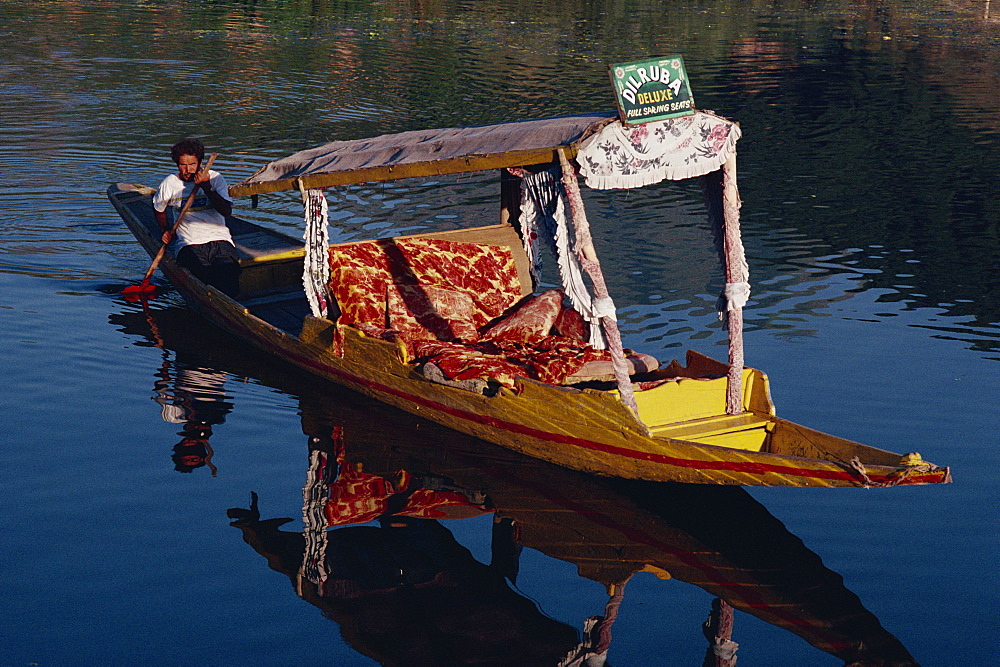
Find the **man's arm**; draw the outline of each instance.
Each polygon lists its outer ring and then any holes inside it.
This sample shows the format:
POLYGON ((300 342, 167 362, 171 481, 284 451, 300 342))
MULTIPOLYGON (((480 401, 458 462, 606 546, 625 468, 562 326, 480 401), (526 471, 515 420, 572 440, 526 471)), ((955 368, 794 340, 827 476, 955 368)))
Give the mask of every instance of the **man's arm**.
POLYGON ((169 244, 173 238, 172 230, 170 229, 166 210, 160 211, 154 209, 155 216, 158 224, 163 233, 161 237, 161 242, 164 244, 169 244))
POLYGON ((199 185, 208 197, 214 209, 225 217, 230 217, 232 214, 232 205, 230 201, 224 197, 212 187, 211 178, 207 170, 202 169, 196 173, 194 181, 198 187, 199 185))

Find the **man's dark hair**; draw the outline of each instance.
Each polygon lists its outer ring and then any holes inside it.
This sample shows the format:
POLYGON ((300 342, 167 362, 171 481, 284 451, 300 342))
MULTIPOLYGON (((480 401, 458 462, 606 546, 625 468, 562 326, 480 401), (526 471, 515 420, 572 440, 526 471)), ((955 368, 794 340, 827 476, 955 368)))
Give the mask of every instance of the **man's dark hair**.
POLYGON ((179 164, 179 160, 182 155, 193 155, 197 157, 199 163, 203 160, 205 152, 203 144, 198 139, 183 139, 171 147, 171 156, 175 164, 179 164))
POLYGON ((175 464, 175 470, 184 473, 190 473, 195 469, 206 465, 206 460, 208 455, 204 441, 190 441, 186 438, 173 447, 173 455, 170 457, 175 464), (185 458, 190 456, 197 457, 198 462, 193 465, 185 462, 185 458))

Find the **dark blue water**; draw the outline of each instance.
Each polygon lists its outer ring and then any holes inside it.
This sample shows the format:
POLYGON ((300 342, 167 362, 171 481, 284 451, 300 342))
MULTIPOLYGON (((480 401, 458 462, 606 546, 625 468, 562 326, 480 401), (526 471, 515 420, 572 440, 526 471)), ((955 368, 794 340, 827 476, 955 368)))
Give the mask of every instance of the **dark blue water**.
MULTIPOLYGON (((452 644, 530 645, 526 629, 542 627, 555 646, 606 607, 606 583, 592 567, 604 529, 617 531, 619 550, 639 539, 705 547, 703 557, 759 573, 772 561, 775 581, 832 581, 856 597, 850 613, 866 610, 923 665, 995 664, 989 632, 996 625, 997 491, 993 464, 1000 390, 1000 236, 1000 114, 996 97, 1000 44, 987 2, 951 3, 565 3, 235 3, 0 2, 0 403, 4 416, 0 527, 0 664, 391 664, 392 646, 432 635, 452 644), (684 53, 698 105, 742 122, 739 158, 744 237, 755 291, 746 314, 747 363, 768 372, 779 415, 824 431, 953 467, 954 485, 881 490, 763 489, 708 500, 567 477, 518 463, 452 434, 325 385, 257 354, 201 323, 170 294, 141 309, 118 296, 149 264, 103 195, 108 182, 157 183, 172 167, 167 150, 182 135, 196 134, 221 155, 217 165, 234 183, 268 161, 320 142, 424 127, 474 124, 611 108, 606 64, 666 53, 684 53), (492 516, 439 522, 464 550, 448 546, 453 597, 442 603, 428 586, 405 607, 390 595, 319 601, 299 591, 262 527, 230 527, 229 508, 247 508, 255 491, 262 519, 292 518, 280 531, 300 534, 310 445, 342 426, 346 450, 374 473, 409 469, 438 474, 447 462, 449 479, 491 493, 499 513, 525 512, 514 499, 539 495, 525 506, 563 518, 586 497, 622 509, 579 529, 583 546, 562 551, 544 542, 572 519, 526 532, 515 585, 490 569, 492 516), (155 399, 166 382, 193 371, 212 386, 211 464, 180 473, 171 457, 182 436, 155 399), (759 540, 740 531, 744 523, 761 527, 759 540), (427 452, 452 452, 444 463, 427 452)), ((628 346, 669 361, 689 347, 722 358, 726 347, 713 307, 722 282, 695 183, 588 195, 589 216, 628 346)), ((639 573, 629 581, 614 629, 608 662, 617 665, 700 664, 707 643, 699 630, 714 596, 677 565, 672 580, 639 573)), ((495 215, 493 186, 469 177, 447 185, 409 182, 331 192, 335 238, 359 238, 495 215)), ((737 611, 733 636, 745 665, 838 664, 842 662, 776 623, 737 611)), ((276 196, 237 214, 297 235, 299 207, 293 196, 276 196)), ((804 606, 829 602, 799 592, 784 599, 804 606)))

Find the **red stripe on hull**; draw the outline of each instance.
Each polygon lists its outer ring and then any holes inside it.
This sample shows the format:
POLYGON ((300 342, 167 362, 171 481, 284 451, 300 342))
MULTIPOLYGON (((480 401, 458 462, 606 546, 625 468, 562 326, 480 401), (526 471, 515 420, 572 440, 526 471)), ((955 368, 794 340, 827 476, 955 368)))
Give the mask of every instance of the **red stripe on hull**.
MULTIPOLYGON (((642 452, 562 434, 552 433, 524 425, 459 409, 370 380, 296 354, 257 336, 253 336, 254 340, 265 345, 276 356, 285 358, 299 365, 364 386, 375 392, 391 395, 409 402, 474 423, 482 424, 498 429, 546 441, 628 458, 695 470, 732 472, 761 476, 771 473, 780 475, 855 483, 860 486, 862 481, 852 472, 832 470, 814 470, 783 465, 749 462, 711 461, 685 459, 647 452, 642 452)), ((939 475, 914 475, 902 481, 903 485, 937 480, 939 475)), ((893 481, 893 477, 874 475, 869 477, 873 482, 886 483, 893 481)), ((243 327, 227 321, 230 329, 235 328, 250 333, 243 327)))

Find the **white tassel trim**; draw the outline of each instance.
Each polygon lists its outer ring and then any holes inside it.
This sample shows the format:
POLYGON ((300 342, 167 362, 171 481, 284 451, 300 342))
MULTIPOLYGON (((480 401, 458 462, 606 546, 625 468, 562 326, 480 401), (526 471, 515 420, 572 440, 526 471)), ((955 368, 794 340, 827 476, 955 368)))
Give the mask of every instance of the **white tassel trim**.
POLYGON ((749 282, 737 282, 735 283, 726 283, 725 290, 725 295, 727 302, 727 310, 732 311, 744 308, 750 296, 751 290, 749 282))
POLYGON ((617 316, 615 304, 610 297, 605 297, 596 299, 593 302, 593 312, 597 317, 604 318, 609 318, 612 320, 617 321, 617 316))

